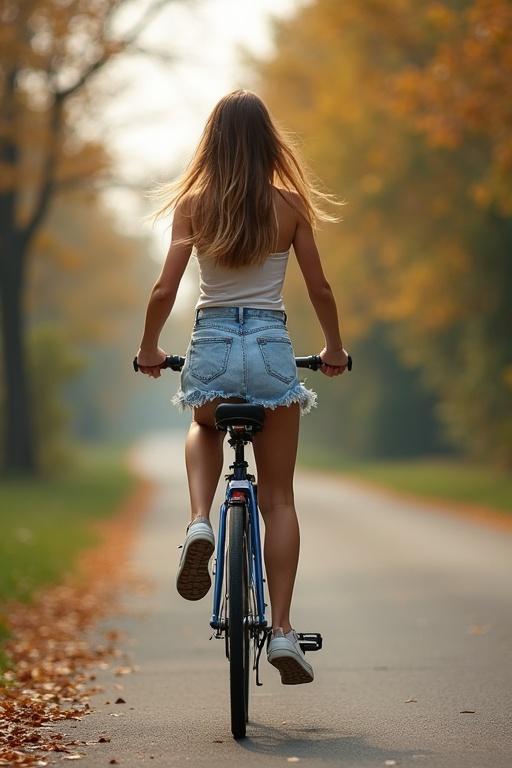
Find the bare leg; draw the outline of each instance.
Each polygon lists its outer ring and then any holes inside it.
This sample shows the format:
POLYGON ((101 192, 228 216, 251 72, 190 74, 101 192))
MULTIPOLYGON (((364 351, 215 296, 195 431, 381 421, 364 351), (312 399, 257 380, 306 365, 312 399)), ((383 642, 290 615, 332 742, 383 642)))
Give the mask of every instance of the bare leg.
POLYGON ((202 517, 209 518, 211 507, 218 483, 223 464, 223 441, 226 433, 215 429, 214 414, 217 406, 221 400, 217 399, 193 410, 193 417, 185 443, 185 457, 191 506, 191 519, 202 517))
POLYGON ((299 527, 294 504, 293 479, 298 441, 300 411, 297 403, 287 407, 283 406, 275 409, 266 409, 264 429, 254 437, 253 443, 258 475, 258 493, 259 505, 265 524, 265 534, 264 555, 272 612, 272 627, 282 627, 285 632, 290 630, 290 608, 299 555, 300 538, 299 527))

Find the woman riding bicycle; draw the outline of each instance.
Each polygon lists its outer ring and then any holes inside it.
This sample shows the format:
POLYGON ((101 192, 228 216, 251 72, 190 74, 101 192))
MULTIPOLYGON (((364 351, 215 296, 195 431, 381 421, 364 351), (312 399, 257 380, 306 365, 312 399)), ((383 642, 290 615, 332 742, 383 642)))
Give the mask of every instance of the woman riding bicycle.
MULTIPOLYGON (((259 507, 265 524, 264 554, 272 615, 272 636, 267 650, 269 661, 279 668, 279 658, 293 659, 301 682, 313 681, 313 669, 305 658, 290 622, 290 608, 299 554, 299 529, 294 502, 293 478, 297 449, 300 413, 307 413, 316 403, 316 395, 298 380, 293 350, 286 325, 287 318, 281 293, 289 252, 292 245, 325 338, 321 370, 327 377, 342 375, 349 361, 340 336, 336 303, 321 264, 313 233, 318 222, 339 220, 321 209, 317 201, 333 199, 315 188, 292 143, 272 119, 260 97, 242 88, 225 95, 211 112, 193 158, 179 180, 160 186, 157 193, 165 202, 154 216, 155 220, 174 209, 172 239, 163 269, 153 288, 148 305, 144 332, 137 358, 141 371, 156 379, 167 353, 158 346, 160 332, 173 306, 180 281, 194 247, 200 273, 200 295, 195 307, 195 321, 181 376, 181 387, 171 401, 181 409, 192 408, 192 420, 186 440, 185 455, 191 506, 191 521, 187 530, 177 577, 177 589, 184 598, 194 600, 205 596, 210 586, 209 561, 214 549, 214 534, 208 517, 223 466, 223 442, 226 432, 215 429, 214 412, 220 402, 252 402, 265 406, 265 428, 253 437, 253 448, 257 467, 259 507)), ((281 672, 282 683, 288 683, 286 673, 281 672)))

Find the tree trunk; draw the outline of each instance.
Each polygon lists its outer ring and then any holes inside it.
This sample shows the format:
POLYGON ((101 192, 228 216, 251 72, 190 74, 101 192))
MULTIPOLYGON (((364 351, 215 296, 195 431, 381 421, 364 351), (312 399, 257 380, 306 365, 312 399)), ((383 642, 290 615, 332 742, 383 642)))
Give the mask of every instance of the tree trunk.
POLYGON ((0 255, 0 300, 4 389, 4 467, 7 472, 32 475, 36 473, 36 459, 35 455, 31 403, 28 390, 28 380, 24 340, 23 287, 24 267, 26 260, 24 241, 16 237, 2 239, 2 248, 6 251, 0 255))
MULTIPOLYGON (((55 91, 58 71, 54 71, 54 49, 50 50, 48 58, 49 89, 44 93, 50 101, 49 108, 48 141, 34 150, 41 153, 41 178, 32 213, 23 227, 17 224, 16 212, 22 191, 17 182, 0 185, 0 307, 4 394, 4 465, 7 471, 25 474, 36 474, 36 455, 24 342, 24 319, 23 306, 25 267, 30 244, 41 226, 56 189, 55 182, 57 160, 61 148, 64 106, 68 98, 79 92, 88 82, 114 55, 113 51, 127 50, 138 43, 138 38, 157 12, 167 5, 170 0, 153 0, 137 23, 119 42, 120 46, 117 50, 103 39, 98 42, 103 46, 97 58, 86 66, 72 85, 55 91)), ((15 181, 20 166, 21 152, 18 134, 28 111, 24 101, 17 94, 17 77, 26 65, 27 54, 32 52, 32 33, 28 32, 27 19, 32 13, 31 3, 14 3, 13 7, 19 6, 19 14, 12 19, 19 28, 15 61, 2 62, 2 87, 0 91, 0 173, 8 170, 15 181)), ((106 25, 121 4, 118 0, 110 0, 104 18, 106 25)), ((72 8, 70 19, 74 19, 75 10, 72 8)), ((68 65, 64 62, 61 68, 65 71, 68 65)))

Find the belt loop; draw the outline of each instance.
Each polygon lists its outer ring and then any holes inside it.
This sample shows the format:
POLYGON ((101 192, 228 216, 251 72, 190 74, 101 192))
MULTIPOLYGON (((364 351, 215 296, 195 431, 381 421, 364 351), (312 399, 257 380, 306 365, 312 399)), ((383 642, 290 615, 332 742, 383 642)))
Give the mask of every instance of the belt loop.
POLYGON ((284 318, 284 322, 286 325, 287 321, 287 314, 284 310, 283 312, 284 318))
POLYGON ((243 324, 243 309, 245 309, 241 306, 239 306, 237 307, 238 311, 238 322, 239 324, 243 324))
POLYGON ((199 314, 200 308, 199 308, 195 310, 195 322, 196 324, 199 318, 199 314))

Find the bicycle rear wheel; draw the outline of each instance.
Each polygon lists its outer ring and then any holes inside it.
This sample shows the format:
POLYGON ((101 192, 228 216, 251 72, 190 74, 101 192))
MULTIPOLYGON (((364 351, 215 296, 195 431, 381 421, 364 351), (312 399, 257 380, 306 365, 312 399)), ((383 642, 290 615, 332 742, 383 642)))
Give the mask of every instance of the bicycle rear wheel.
POLYGON ((247 523, 247 510, 245 505, 236 504, 229 507, 228 588, 227 613, 228 617, 228 644, 229 650, 230 684, 231 730, 235 739, 243 738, 246 733, 246 724, 248 717, 249 671, 249 628, 246 620, 248 603, 247 543, 246 539, 247 523))

